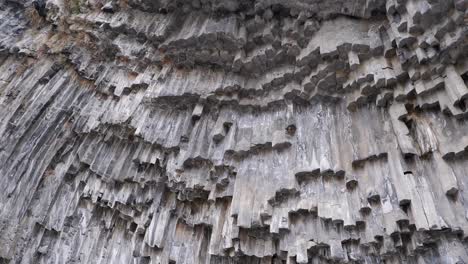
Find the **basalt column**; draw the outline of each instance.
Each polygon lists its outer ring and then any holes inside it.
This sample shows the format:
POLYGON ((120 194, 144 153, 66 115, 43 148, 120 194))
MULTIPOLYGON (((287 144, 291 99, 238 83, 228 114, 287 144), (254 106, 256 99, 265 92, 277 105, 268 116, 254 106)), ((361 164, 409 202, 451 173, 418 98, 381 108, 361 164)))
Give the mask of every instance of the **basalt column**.
POLYGON ((468 0, 0 0, 0 264, 293 264, 297 263, 410 264, 468 264, 468 173, 468 0))

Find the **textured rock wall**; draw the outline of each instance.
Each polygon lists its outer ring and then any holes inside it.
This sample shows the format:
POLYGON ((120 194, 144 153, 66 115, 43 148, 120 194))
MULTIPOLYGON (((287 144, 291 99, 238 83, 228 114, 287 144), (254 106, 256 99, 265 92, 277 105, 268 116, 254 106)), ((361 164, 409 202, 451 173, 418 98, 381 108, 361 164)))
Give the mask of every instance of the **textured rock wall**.
POLYGON ((468 263, 468 155, 468 87, 467 0, 113 0, 107 3, 100 0, 0 0, 0 263, 262 263, 468 263))

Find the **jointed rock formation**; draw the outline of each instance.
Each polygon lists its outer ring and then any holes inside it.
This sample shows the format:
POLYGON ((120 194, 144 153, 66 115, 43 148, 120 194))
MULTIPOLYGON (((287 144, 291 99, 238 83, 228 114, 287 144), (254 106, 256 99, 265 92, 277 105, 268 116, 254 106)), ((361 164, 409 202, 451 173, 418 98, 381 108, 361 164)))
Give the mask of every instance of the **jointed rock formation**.
POLYGON ((0 0, 0 263, 188 263, 420 263, 468 263, 468 122, 467 0, 191 0, 0 0))

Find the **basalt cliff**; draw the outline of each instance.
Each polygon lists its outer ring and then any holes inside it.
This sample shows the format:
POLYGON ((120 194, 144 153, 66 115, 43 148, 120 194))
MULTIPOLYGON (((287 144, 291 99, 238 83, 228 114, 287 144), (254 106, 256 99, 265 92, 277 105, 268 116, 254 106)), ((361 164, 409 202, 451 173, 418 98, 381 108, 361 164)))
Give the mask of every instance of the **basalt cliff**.
POLYGON ((468 168, 468 0, 103 0, 0 0, 0 263, 235 264, 355 263, 468 264, 468 168))

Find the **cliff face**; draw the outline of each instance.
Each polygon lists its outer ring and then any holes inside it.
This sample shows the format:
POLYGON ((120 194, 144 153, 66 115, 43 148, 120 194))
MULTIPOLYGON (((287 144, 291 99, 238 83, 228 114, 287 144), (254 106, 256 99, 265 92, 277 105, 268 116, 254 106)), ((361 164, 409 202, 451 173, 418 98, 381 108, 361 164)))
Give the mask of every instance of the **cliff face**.
POLYGON ((106 3, 100 0, 2 0, 0 10, 0 263, 275 263, 468 263, 468 206, 468 127, 467 118, 468 82, 467 0, 114 0, 106 3))

